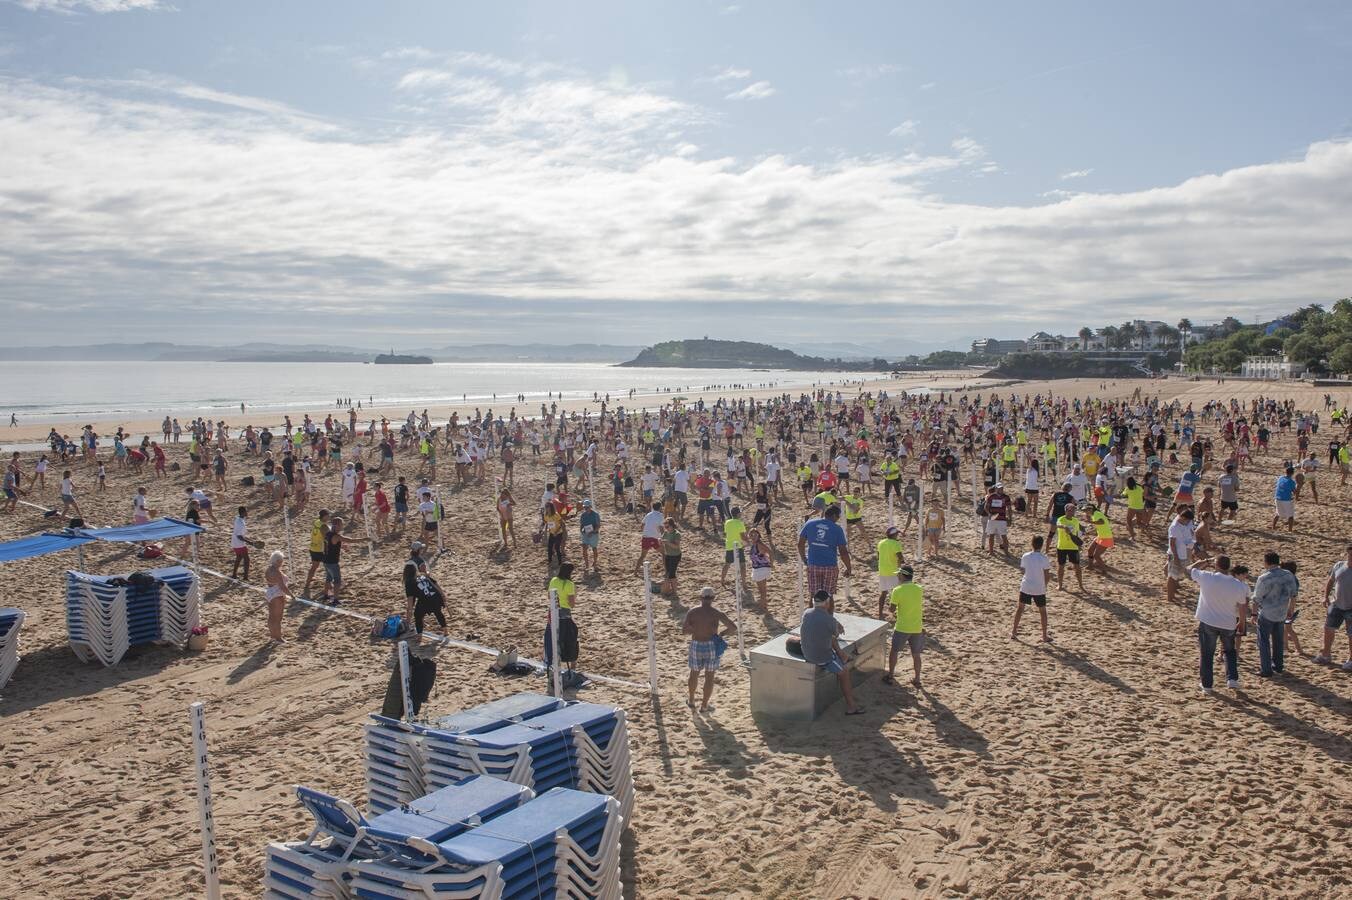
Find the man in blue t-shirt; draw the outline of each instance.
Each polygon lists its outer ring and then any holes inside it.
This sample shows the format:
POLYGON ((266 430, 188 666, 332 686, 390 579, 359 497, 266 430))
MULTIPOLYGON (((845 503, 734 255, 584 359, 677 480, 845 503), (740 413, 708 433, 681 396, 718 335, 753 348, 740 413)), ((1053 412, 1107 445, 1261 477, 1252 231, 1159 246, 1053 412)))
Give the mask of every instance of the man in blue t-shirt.
POLYGON ((801 528, 798 538, 798 553, 806 568, 807 592, 811 596, 822 590, 833 596, 836 589, 839 571, 837 560, 843 561, 846 577, 850 576, 852 572, 845 531, 838 523, 841 513, 840 507, 835 504, 828 506, 823 517, 808 520, 801 528))
POLYGON ((1294 476, 1294 467, 1288 465, 1285 470, 1285 474, 1277 479, 1274 492, 1275 506, 1275 512, 1271 528, 1276 529, 1280 521, 1286 521, 1288 531, 1294 531, 1294 498, 1297 485, 1294 476))

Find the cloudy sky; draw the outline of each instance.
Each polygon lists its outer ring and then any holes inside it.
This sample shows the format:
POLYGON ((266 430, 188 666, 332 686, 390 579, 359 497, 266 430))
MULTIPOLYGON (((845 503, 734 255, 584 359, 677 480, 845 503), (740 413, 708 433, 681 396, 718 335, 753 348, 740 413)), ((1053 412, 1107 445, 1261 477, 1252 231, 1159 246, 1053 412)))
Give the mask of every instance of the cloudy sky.
POLYGON ((1141 318, 1251 319, 1352 293, 1352 12, 1347 3, 1044 3, 531 2, 0 0, 0 316, 11 344, 149 339, 332 342, 376 346, 483 340, 645 342, 706 334, 767 341, 960 342, 1141 318))

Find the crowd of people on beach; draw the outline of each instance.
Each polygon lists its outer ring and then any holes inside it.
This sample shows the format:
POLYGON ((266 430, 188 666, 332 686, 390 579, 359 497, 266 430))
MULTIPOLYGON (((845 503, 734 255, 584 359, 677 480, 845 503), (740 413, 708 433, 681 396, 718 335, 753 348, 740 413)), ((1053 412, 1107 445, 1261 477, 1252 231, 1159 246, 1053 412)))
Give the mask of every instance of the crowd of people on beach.
MULTIPOLYGON (((160 440, 133 441, 119 427, 107 447, 91 425, 74 440, 52 429, 48 451, 28 460, 14 452, 4 472, 5 509, 46 492, 48 469, 61 468, 59 516, 81 518, 77 490, 105 491, 109 465, 141 479, 183 480, 184 520, 216 526, 215 502, 240 498, 230 530, 231 578, 250 580, 249 509, 270 505, 302 524, 320 478, 337 488, 309 522, 309 570, 299 591, 289 581, 285 553, 273 551, 264 575, 270 639, 281 641, 282 609, 293 594, 333 607, 343 603, 342 560, 346 547, 412 538, 403 570, 406 622, 421 634, 431 618, 447 633, 445 594, 433 575, 445 549, 442 523, 458 523, 464 487, 487 484, 497 527, 486 553, 521 553, 523 527, 558 610, 560 639, 576 633, 580 580, 615 570, 613 542, 634 542, 633 577, 651 564, 653 591, 676 599, 682 594, 682 561, 697 534, 719 539, 723 560, 717 587, 702 584, 686 615, 690 705, 710 709, 715 675, 737 625, 717 603, 721 590, 741 606, 764 611, 786 594, 796 594, 802 658, 839 677, 849 714, 858 710, 834 612, 842 592, 850 598, 856 564, 876 566, 878 616, 894 623, 886 680, 892 681, 901 650, 912 656, 912 685, 920 686, 924 645, 924 589, 916 578, 920 564, 975 552, 1014 560, 1022 573, 1008 636, 1017 641, 1026 607, 1036 607, 1040 641, 1053 642, 1048 601, 1052 588, 1074 594, 1107 589, 1113 548, 1122 540, 1159 548, 1165 601, 1175 602, 1184 583, 1196 583, 1200 688, 1212 691, 1215 647, 1222 647, 1228 686, 1239 685, 1237 655, 1247 628, 1256 633, 1260 678, 1281 675, 1292 649, 1302 652, 1296 627, 1303 595, 1296 564, 1272 549, 1252 569, 1223 553, 1222 532, 1269 489, 1272 515, 1247 514, 1250 526, 1294 530, 1299 503, 1319 504, 1319 483, 1347 484, 1352 418, 1327 396, 1322 410, 1300 410, 1292 400, 1211 401, 1196 407, 1135 392, 1129 400, 945 391, 893 395, 863 386, 765 398, 729 396, 711 402, 674 398, 653 409, 632 409, 601 396, 578 413, 544 402, 530 415, 479 410, 435 423, 428 410, 360 421, 357 407, 268 427, 231 428, 224 420, 164 418, 160 440), (539 498, 518 499, 520 466, 548 473, 539 498), (1252 486, 1256 461, 1272 462, 1278 442, 1284 455, 1271 489, 1252 486), (976 550, 953 532, 953 504, 974 512, 976 550), (787 567, 799 575, 792 589, 776 574, 787 567)), ((1337 631, 1346 631, 1352 662, 1352 553, 1346 559, 1302 561, 1326 569, 1324 629, 1315 662, 1330 663, 1337 631)), ((142 485, 128 501, 131 521, 144 523, 156 514, 142 485)), ((573 668, 580 648, 565 638, 558 663, 573 668)))

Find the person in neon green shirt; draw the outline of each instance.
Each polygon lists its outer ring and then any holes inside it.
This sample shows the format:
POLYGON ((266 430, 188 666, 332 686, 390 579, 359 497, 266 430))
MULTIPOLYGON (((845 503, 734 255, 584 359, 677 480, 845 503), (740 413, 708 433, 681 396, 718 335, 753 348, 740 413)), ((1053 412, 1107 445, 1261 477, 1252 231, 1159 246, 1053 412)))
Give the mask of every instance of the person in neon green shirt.
POLYGON ((1097 568, 1103 573, 1107 573, 1108 568, 1103 558, 1106 553, 1113 545, 1113 531, 1111 523, 1106 514, 1095 505, 1091 504, 1086 511, 1087 522, 1095 528, 1096 536, 1088 551, 1088 565, 1090 569, 1097 568))
POLYGON ((561 616, 571 614, 576 593, 576 585, 571 579, 573 568, 572 563, 563 563, 559 569, 559 575, 551 578, 548 587, 548 591, 557 595, 561 616))
POLYGON ((1055 443, 1049 440, 1043 444, 1043 456, 1050 474, 1054 475, 1056 471, 1057 451, 1055 443))
POLYGON ((1005 444, 1001 451, 1002 455, 1003 469, 1012 471, 1016 468, 1017 448, 1012 444, 1005 444))
POLYGON ((899 584, 890 592, 890 601, 895 610, 896 618, 890 646, 888 673, 883 679, 885 683, 895 683, 895 669, 900 648, 908 645, 911 654, 914 673, 911 683, 918 688, 921 683, 921 660, 924 643, 923 612, 923 588, 913 581, 913 569, 909 566, 901 566, 898 572, 899 584))
POLYGON ((745 576, 745 537, 747 526, 741 518, 741 507, 733 507, 730 512, 730 516, 723 524, 725 540, 725 560, 720 577, 720 584, 726 587, 728 570, 735 559, 741 573, 745 576))
POLYGON ((1132 477, 1128 477, 1125 486, 1121 492, 1127 501, 1127 517, 1126 522, 1131 540, 1135 540, 1136 536, 1135 528, 1138 523, 1144 529, 1147 524, 1145 497, 1145 488, 1132 477))
POLYGON ((899 540, 900 530, 893 525, 886 530, 886 537, 877 544, 878 559, 877 566, 879 581, 878 618, 883 619, 884 606, 891 594, 892 590, 900 584, 897 574, 901 565, 905 562, 903 546, 899 540))
POLYGON ((1082 542, 1080 536, 1082 528, 1080 523, 1074 516, 1073 506, 1068 506, 1056 522, 1058 574, 1058 589, 1064 590, 1064 569, 1068 561, 1073 567, 1080 590, 1084 590, 1079 553, 1082 542))
POLYGON ((847 491, 841 499, 846 523, 847 539, 853 532, 863 532, 863 500, 855 495, 852 491, 847 491))

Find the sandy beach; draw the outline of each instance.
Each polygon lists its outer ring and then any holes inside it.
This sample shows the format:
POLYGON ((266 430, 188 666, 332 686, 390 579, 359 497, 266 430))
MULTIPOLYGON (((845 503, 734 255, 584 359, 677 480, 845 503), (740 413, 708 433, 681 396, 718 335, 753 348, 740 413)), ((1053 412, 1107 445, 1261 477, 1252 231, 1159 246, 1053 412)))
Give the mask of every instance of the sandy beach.
MULTIPOLYGON (((857 689, 866 714, 847 718, 839 702, 810 726, 758 719, 750 714, 747 673, 734 665, 719 672, 715 711, 701 716, 685 706, 686 649, 677 601, 658 604, 659 694, 598 682, 577 696, 625 708, 632 734, 637 803, 623 858, 626 897, 1334 897, 1352 889, 1346 853, 1352 828, 1352 674, 1295 656, 1280 681, 1260 681, 1252 639, 1241 650, 1242 690, 1199 697, 1193 591, 1186 584, 1172 606, 1163 597, 1164 540, 1117 541, 1109 577, 1087 574, 1085 594, 1053 593, 1048 603, 1055 643, 1007 639, 1020 577, 1016 559, 978 552, 970 496, 953 503, 945 555, 920 565, 929 637, 923 690, 865 682, 857 689)), ((67 645, 61 579, 75 555, 57 554, 0 566, 0 604, 27 610, 20 663, 0 702, 5 777, 0 786, 0 898, 155 898, 201 896, 200 854, 187 706, 206 702, 221 873, 227 898, 258 896, 265 843, 303 838, 311 827, 291 788, 308 784, 365 805, 361 725, 384 697, 389 646, 370 644, 364 623, 294 603, 286 611, 287 645, 267 645, 259 594, 210 577, 203 583, 211 646, 201 655, 145 646, 111 669, 78 662, 67 645)), ((451 635, 538 657, 544 604, 544 547, 531 545, 525 519, 552 470, 526 455, 516 469, 521 546, 497 558, 493 478, 448 492, 447 551, 433 570, 447 592, 451 635)), ((1294 534, 1270 532, 1272 481, 1295 439, 1284 435, 1248 471, 1239 521, 1216 529, 1225 552, 1257 569, 1268 548, 1300 562, 1303 589, 1297 631, 1307 652, 1320 646, 1323 579, 1352 536, 1351 489, 1323 470, 1318 504, 1302 498, 1294 534)), ((639 683, 648 679, 642 581, 631 574, 639 547, 636 518, 612 511, 608 492, 597 500, 603 519, 600 576, 578 581, 582 669, 639 683)), ((998 392, 1127 398, 1135 390, 1200 406, 1209 399, 1294 398, 1302 409, 1321 408, 1325 388, 1252 382, 1083 380, 1019 383, 998 392)), ((401 611, 405 541, 390 539, 369 559, 363 539, 352 541, 345 557, 346 608, 373 617, 401 611)), ((544 690, 544 678, 494 676, 485 655, 442 649, 431 709, 446 713, 523 690, 544 690)), ((107 493, 95 494, 87 467, 75 475, 86 520, 98 525, 128 522, 134 488, 144 483, 159 510, 179 516, 187 472, 185 443, 173 451, 185 468, 164 481, 110 469, 107 493)), ((230 487, 204 540, 203 563, 228 569, 229 510, 249 504, 251 533, 271 548, 285 546, 281 515, 255 490, 234 486, 257 463, 232 446, 230 487)), ((768 609, 745 612, 745 640, 752 647, 796 623, 799 614, 792 553, 776 557, 768 609)), ((872 546, 882 536, 887 510, 877 490, 864 508, 867 536, 843 611, 872 616, 877 595, 872 546)), ((690 606, 702 584, 718 584, 723 538, 688 528, 679 599, 690 606)), ((145 567, 126 546, 90 545, 85 570, 112 575, 145 567)), ((872 390, 986 388, 968 373, 944 373, 867 385, 872 390)), ((0 516, 0 541, 52 527, 32 508, 0 516)), ((317 477, 309 510, 341 504, 339 478, 317 477)), ((1019 553, 1044 526, 1016 518, 1009 540, 1019 553)), ((784 506, 776 523, 777 547, 787 551, 797 505, 784 506)), ((48 425, 34 421, 5 433, 5 441, 42 440, 48 425)), ((59 465, 45 492, 26 499, 49 506, 57 501, 59 465)), ((292 541, 303 551, 311 517, 292 522, 292 541)), ((362 412, 399 422, 407 408, 362 412)), ((118 422, 132 430, 158 431, 158 422, 118 422)), ((273 424, 276 416, 246 417, 229 424, 273 424)), ((657 407, 661 396, 636 396, 632 406, 657 407)), ((253 582, 261 583, 265 554, 255 553, 253 582)), ((1346 659, 1346 638, 1337 636, 1334 661, 1346 659)), ((400 455, 401 472, 416 473, 417 460, 400 455)), ((1352 387, 1332 392, 1342 405, 1352 401, 1352 387)), ((795 389, 735 392, 767 397, 795 389)), ((429 410, 439 423, 453 408, 429 410)))

